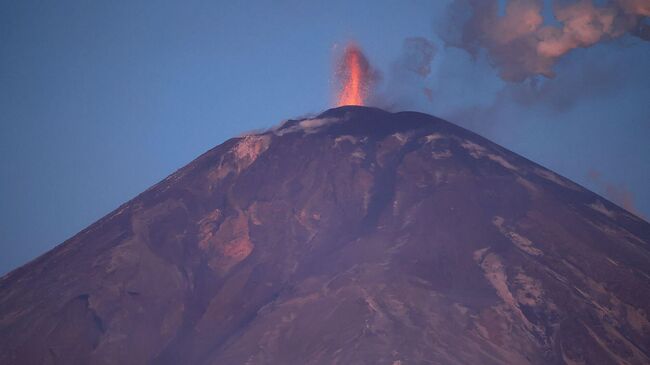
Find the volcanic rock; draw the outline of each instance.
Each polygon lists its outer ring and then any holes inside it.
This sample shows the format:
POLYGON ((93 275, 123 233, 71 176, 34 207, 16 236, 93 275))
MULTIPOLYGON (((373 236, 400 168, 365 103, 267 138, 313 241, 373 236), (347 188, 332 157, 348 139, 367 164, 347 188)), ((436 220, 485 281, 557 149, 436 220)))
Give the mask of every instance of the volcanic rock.
POLYGON ((59 246, 0 279, 0 364, 650 364, 650 224, 569 180, 460 127, 428 115, 411 112, 389 113, 375 108, 341 107, 309 119, 291 120, 272 130, 231 139, 206 153, 59 246))

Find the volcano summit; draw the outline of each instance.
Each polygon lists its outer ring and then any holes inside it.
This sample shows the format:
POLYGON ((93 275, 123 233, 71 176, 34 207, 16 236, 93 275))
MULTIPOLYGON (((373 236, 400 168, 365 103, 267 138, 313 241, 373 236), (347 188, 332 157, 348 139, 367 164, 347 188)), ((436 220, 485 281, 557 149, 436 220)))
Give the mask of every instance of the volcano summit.
POLYGON ((391 113, 368 107, 340 107, 311 119, 291 120, 270 131, 232 139, 211 150, 43 256, 3 277, 0 282, 0 364, 619 364, 648 364, 650 360, 650 224, 578 185, 475 134, 437 118, 414 112, 391 113))

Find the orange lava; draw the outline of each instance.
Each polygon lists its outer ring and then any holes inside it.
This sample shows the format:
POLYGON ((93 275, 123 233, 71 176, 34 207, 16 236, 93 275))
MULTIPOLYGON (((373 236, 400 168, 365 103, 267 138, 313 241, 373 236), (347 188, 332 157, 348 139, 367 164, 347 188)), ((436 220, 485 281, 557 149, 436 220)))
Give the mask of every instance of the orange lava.
POLYGON ((346 48, 338 66, 337 74, 340 85, 340 89, 337 100, 337 106, 352 105, 363 105, 368 94, 368 90, 372 81, 372 74, 369 63, 358 46, 351 42, 346 48))

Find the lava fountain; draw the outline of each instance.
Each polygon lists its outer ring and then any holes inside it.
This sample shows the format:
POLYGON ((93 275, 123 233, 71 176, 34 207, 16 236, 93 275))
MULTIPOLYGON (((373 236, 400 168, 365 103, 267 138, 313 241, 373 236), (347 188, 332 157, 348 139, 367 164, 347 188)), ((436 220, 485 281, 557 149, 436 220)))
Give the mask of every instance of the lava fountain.
POLYGON ((337 106, 352 105, 363 105, 367 98, 371 84, 374 80, 374 74, 368 61, 358 46, 354 43, 349 43, 345 49, 343 54, 338 63, 336 74, 339 86, 340 87, 337 99, 337 106))

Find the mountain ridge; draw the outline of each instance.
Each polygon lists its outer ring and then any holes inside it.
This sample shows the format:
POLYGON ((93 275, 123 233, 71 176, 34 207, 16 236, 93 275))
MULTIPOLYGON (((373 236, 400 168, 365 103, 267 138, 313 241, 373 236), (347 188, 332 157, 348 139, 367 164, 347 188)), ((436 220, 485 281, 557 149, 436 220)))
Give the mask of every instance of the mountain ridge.
POLYGON ((645 362, 649 354, 650 224, 576 184, 476 134, 437 118, 414 112, 390 113, 370 107, 339 107, 310 118, 289 121, 265 132, 233 138, 210 150, 46 254, 0 279, 1 361, 28 363, 347 363, 590 363, 645 362))

